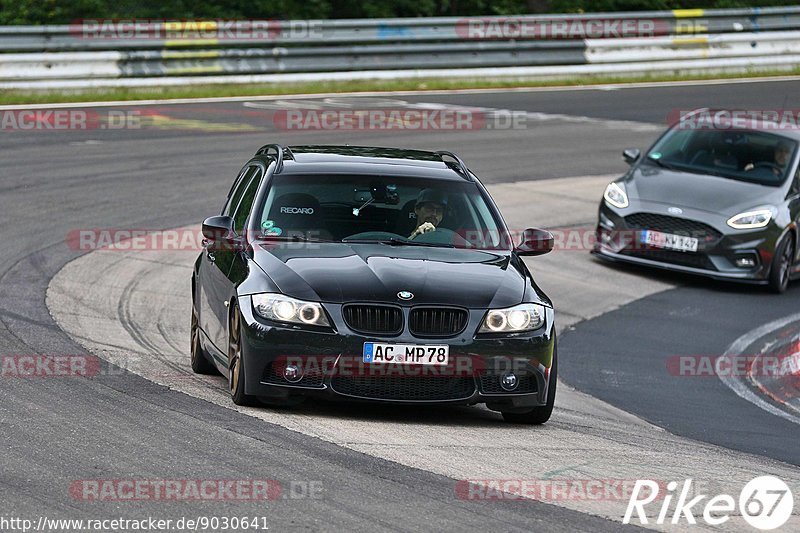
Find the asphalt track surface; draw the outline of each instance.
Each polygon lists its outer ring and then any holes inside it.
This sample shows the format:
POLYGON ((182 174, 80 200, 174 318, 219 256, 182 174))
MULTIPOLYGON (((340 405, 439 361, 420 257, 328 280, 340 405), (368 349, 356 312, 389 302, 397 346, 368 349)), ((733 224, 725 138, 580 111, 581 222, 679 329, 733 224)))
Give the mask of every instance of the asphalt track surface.
MULTIPOLYGON (((49 279, 80 253, 65 246, 64 237, 71 228, 166 228, 193 224, 219 209, 220 200, 242 164, 262 142, 373 144, 457 150, 487 183, 621 172, 620 148, 649 145, 671 110, 699 107, 800 108, 800 81, 614 90, 518 92, 482 94, 402 96, 402 100, 503 109, 594 119, 574 122, 544 118, 524 131, 342 133, 318 132, 271 132, 257 115, 241 116, 242 104, 205 104, 158 107, 157 114, 189 121, 159 129, 112 131, 3 132, 0 147, 0 219, 4 252, 0 259, 0 354, 80 354, 85 350, 57 328, 44 302, 49 279), (209 130, 208 123, 251 124, 253 131, 238 133, 209 130), (643 125, 639 130, 606 129, 602 120, 624 120, 643 125)), ((617 530, 619 524, 539 502, 462 502, 453 497, 453 480, 318 441, 153 384, 127 372, 88 380, 38 379, 5 379, 0 390, 0 436, 4 451, 0 489, 5 514, 98 517, 146 513, 159 516, 255 514, 252 503, 219 504, 155 502, 117 504, 75 501, 65 490, 73 480, 91 478, 222 478, 319 479, 336 485, 323 500, 288 500, 268 507, 269 519, 284 527, 346 527, 356 529, 436 529, 617 530)), ((582 324, 562 337, 563 349, 587 355, 563 373, 567 382, 680 435, 798 464, 798 427, 761 411, 716 384, 700 391, 688 379, 681 383, 653 377, 648 355, 661 366, 665 353, 721 353, 737 336, 769 320, 796 312, 797 287, 781 298, 722 285, 679 281, 683 286, 582 324), (715 327, 699 327, 692 317, 702 317, 715 327), (609 374, 628 386, 608 387, 609 374), (720 416, 712 424, 705 419, 708 413, 720 416), (606 354, 603 362, 589 355, 606 354), (655 329, 659 343, 647 334, 655 329)))
POLYGON ((564 380, 581 390, 637 415, 675 434, 800 465, 800 424, 767 413, 735 395, 715 376, 682 374, 669 360, 683 356, 720 357, 734 340, 758 326, 784 317, 796 310, 800 289, 795 283, 785 295, 777 297, 761 289, 696 282, 641 299, 622 308, 581 324, 574 333, 562 336, 562 348, 570 353, 580 354, 562 374, 564 380))

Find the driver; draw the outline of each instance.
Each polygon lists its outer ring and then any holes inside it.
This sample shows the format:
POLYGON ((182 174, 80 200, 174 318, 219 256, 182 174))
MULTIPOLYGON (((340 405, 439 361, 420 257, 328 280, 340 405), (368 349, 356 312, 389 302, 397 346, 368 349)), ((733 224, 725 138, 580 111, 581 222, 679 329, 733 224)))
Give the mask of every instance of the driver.
MULTIPOLYGON (((778 176, 782 176, 788 165, 791 152, 791 148, 789 142, 781 141, 774 147, 773 160, 771 170, 778 176)), ((752 163, 748 163, 744 170, 749 171, 754 169, 756 165, 752 163)))
POLYGON ((413 239, 419 235, 434 231, 441 222, 444 216, 444 212, 447 205, 447 197, 439 191, 432 189, 424 189, 420 193, 417 199, 414 210, 416 215, 416 220, 419 225, 408 238, 413 239))

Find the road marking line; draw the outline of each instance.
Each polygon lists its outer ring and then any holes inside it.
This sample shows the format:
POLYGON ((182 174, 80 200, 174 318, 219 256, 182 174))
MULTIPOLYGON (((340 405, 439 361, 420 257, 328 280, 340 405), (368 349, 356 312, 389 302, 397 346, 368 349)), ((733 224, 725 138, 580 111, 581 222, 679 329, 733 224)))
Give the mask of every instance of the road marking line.
POLYGON ((747 333, 736 340, 716 362, 716 373, 722 382, 741 398, 776 416, 780 417, 796 424, 800 424, 800 418, 778 408, 757 395, 741 381, 732 376, 727 376, 725 372, 720 372, 721 364, 723 359, 728 368, 732 368, 733 363, 730 359, 743 353, 747 347, 758 339, 790 323, 800 320, 800 313, 792 315, 766 324, 747 333))

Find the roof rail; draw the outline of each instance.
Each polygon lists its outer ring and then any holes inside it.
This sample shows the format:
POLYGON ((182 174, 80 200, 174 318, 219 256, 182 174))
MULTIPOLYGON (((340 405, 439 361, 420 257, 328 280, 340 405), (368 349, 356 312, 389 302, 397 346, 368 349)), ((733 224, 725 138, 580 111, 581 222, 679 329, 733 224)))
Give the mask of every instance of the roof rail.
POLYGON ((460 157, 453 153, 449 151, 436 151, 435 154, 439 156, 446 163, 443 158, 448 157, 454 159, 458 167, 457 171, 463 177, 468 180, 473 180, 469 170, 464 162, 460 157))
POLYGON ((275 173, 280 173, 283 168, 283 162, 285 154, 294 160, 294 156, 289 148, 276 143, 271 143, 263 146, 258 149, 255 155, 265 155, 269 157, 274 157, 276 162, 276 168, 275 173), (270 154, 270 150, 274 150, 275 154, 270 154))

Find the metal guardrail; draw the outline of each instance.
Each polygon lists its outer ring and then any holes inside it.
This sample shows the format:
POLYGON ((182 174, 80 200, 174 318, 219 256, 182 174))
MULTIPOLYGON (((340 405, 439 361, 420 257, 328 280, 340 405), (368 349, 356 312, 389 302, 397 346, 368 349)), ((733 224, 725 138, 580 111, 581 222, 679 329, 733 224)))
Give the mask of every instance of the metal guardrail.
MULTIPOLYGON (((698 9, 646 12, 605 13, 504 17, 454 17, 296 21, 313 30, 308 36, 289 35, 292 21, 240 21, 233 23, 232 30, 260 25, 271 29, 268 37, 261 39, 225 39, 224 44, 229 47, 264 45, 280 46, 383 43, 396 42, 463 41, 470 21, 482 21, 489 24, 501 24, 510 20, 523 24, 544 21, 592 21, 613 19, 650 20, 659 23, 659 29, 663 34, 753 32, 789 30, 800 28, 800 6, 787 7, 710 10, 698 9)), ((209 45, 208 39, 111 39, 83 38, 84 28, 79 24, 56 26, 22 26, 0 27, 0 52, 42 52, 51 51, 156 49, 171 47, 201 47, 209 45)), ((199 22, 178 22, 152 23, 152 31, 180 33, 184 30, 191 30, 200 25, 201 29, 214 30, 219 24, 213 21, 199 22)))
POLYGON ((417 77, 461 68, 462 75, 472 69, 495 69, 495 75, 517 75, 522 68, 530 75, 536 68, 582 66, 593 64, 612 66, 652 63, 655 71, 664 67, 666 61, 705 61, 716 59, 737 67, 767 65, 776 66, 775 56, 784 56, 789 69, 796 64, 795 56, 800 53, 800 7, 672 11, 502 17, 303 21, 189 21, 145 23, 140 38, 99 38, 101 25, 91 22, 67 26, 26 26, 0 27, 0 87, 56 86, 59 81, 72 80, 67 86, 98 85, 98 79, 116 80, 115 85, 125 85, 125 79, 150 79, 139 84, 158 85, 158 80, 183 76, 188 83, 234 76, 281 76, 290 82, 292 74, 325 79, 335 73, 338 80, 348 73, 387 72, 417 72, 417 77), (616 19, 636 23, 618 27, 613 38, 595 38, 590 29, 616 19), (238 36, 256 26, 266 30, 260 33, 250 31, 246 39, 238 36), (564 30, 542 34, 544 27, 564 30), (538 30, 528 34, 520 29, 529 27, 538 30), (649 33, 640 35, 644 27, 649 33))

